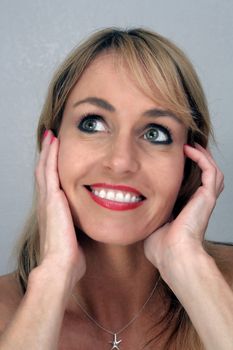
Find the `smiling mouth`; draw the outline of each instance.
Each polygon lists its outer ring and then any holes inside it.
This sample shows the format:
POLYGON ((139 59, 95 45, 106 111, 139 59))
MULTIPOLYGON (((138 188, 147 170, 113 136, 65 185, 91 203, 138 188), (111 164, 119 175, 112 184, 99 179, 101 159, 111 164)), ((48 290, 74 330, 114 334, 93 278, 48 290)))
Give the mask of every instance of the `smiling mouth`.
POLYGON ((109 201, 118 203, 127 204, 138 203, 143 201, 147 198, 143 196, 143 195, 124 190, 118 190, 111 188, 106 188, 103 186, 96 186, 84 185, 85 188, 95 196, 101 199, 103 199, 109 201))
POLYGON ((111 185, 103 186, 103 184, 96 184, 92 186, 88 185, 84 185, 89 194, 92 199, 96 204, 109 210, 118 211, 123 211, 132 210, 137 208, 143 204, 146 198, 140 194, 135 190, 133 188, 131 192, 125 190, 130 188, 126 186, 115 186, 111 185))

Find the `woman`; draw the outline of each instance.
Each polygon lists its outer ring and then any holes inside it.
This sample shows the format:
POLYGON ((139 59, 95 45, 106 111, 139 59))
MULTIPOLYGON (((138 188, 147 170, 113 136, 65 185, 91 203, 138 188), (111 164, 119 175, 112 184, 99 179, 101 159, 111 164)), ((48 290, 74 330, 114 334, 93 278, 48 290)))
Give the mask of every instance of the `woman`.
POLYGON ((55 75, 49 89, 38 127, 38 141, 39 157, 35 172, 36 184, 34 204, 18 249, 18 266, 16 272, 1 278, 1 327, 0 349, 64 349, 188 349, 233 350, 233 297, 232 246, 216 245, 204 240, 205 231, 217 198, 223 189, 223 177, 207 148, 211 127, 205 98, 197 76, 191 64, 181 51, 168 40, 148 30, 134 29, 126 31, 111 28, 98 31, 71 53, 55 75))

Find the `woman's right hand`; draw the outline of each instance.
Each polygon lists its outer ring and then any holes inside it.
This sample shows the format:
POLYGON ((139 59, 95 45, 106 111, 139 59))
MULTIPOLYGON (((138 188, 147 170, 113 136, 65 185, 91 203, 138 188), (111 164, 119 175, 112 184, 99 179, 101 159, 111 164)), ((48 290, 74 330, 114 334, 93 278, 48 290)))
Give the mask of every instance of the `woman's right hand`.
POLYGON ((40 240, 40 262, 39 267, 43 267, 49 271, 54 271, 54 273, 71 274, 71 278, 74 284, 83 276, 86 270, 86 263, 84 254, 82 249, 78 243, 71 213, 67 199, 64 191, 60 188, 60 184, 57 167, 58 152, 59 146, 59 140, 53 134, 51 130, 48 130, 42 142, 42 148, 37 166, 35 172, 38 197, 38 201, 37 214, 39 226, 40 240))
MULTIPOLYGON (((30 272, 26 293, 25 294, 13 315, 9 319, 9 311, 6 318, 0 317, 0 349, 9 350, 13 349, 22 350, 36 349, 41 350, 47 349, 48 350, 58 349, 61 329, 63 325, 64 315, 73 289, 85 272, 86 267, 85 258, 82 250, 77 241, 76 234, 68 202, 65 194, 60 187, 60 183, 57 168, 57 163, 59 144, 59 140, 53 137, 52 131, 48 131, 47 136, 43 139, 42 148, 35 171, 38 198, 37 205, 37 214, 39 227, 40 243, 40 258, 37 267, 30 272)), ((4 305, 3 311, 6 309, 4 305)))

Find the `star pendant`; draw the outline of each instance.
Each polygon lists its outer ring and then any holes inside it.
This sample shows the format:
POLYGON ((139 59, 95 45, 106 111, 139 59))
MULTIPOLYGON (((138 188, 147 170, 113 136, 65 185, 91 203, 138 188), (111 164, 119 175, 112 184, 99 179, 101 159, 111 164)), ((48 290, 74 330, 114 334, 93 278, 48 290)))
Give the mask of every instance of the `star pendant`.
POLYGON ((112 346, 111 350, 115 349, 119 350, 121 349, 117 346, 123 341, 121 340, 117 340, 117 334, 114 334, 114 338, 113 341, 109 342, 113 345, 112 346))

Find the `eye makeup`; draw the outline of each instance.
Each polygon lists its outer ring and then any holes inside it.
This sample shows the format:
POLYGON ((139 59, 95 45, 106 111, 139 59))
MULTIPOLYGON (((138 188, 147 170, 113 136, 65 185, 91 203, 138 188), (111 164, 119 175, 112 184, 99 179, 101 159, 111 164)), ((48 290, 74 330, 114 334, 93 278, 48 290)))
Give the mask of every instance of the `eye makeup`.
POLYGON ((148 130, 147 131, 144 135, 144 140, 145 139, 146 139, 150 142, 156 144, 170 144, 173 142, 172 133, 172 132, 168 127, 161 124, 153 123, 149 123, 144 130, 148 130), (154 140, 153 141, 154 135, 156 139, 154 140), (148 136, 148 138, 145 137, 147 134, 148 136))
MULTIPOLYGON (((143 129, 143 139, 147 141, 152 144, 162 144, 167 145, 173 143, 172 131, 166 126, 160 123, 148 123, 143 129)), ((88 113, 83 115, 77 124, 78 129, 82 132, 92 134, 100 132, 106 132, 107 130, 106 123, 104 118, 98 114, 92 113, 88 113)))
POLYGON ((77 125, 79 130, 83 132, 90 133, 96 133, 99 131, 104 131, 105 129, 104 127, 103 130, 96 130, 96 125, 97 127, 99 121, 101 125, 101 123, 105 123, 104 118, 99 115, 91 113, 92 114, 87 114, 83 115, 77 125))

